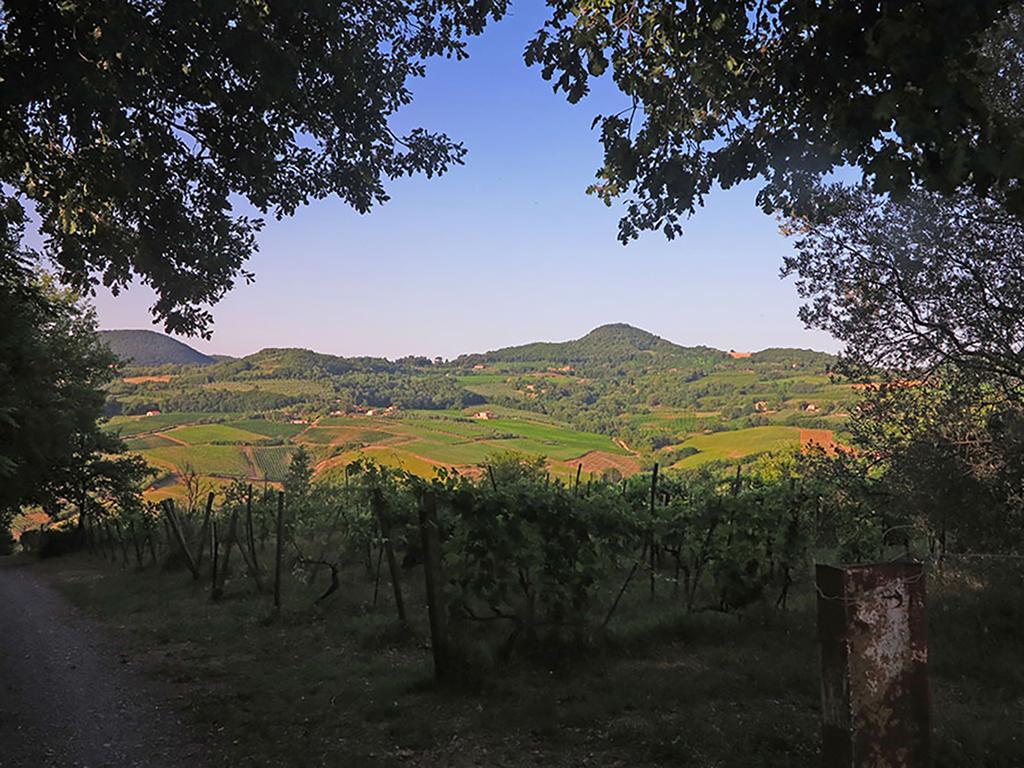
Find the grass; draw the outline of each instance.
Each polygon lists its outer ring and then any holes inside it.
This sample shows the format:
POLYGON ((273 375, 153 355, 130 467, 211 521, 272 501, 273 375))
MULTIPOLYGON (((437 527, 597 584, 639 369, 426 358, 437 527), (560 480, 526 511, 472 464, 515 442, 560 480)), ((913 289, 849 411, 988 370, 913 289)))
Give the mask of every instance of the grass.
POLYGON ((732 460, 764 452, 778 450, 800 444, 800 431, 799 427, 775 426, 767 426, 720 432, 707 435, 697 435, 685 441, 683 445, 696 447, 701 452, 685 458, 675 464, 672 468, 692 468, 711 461, 722 460, 732 460))
POLYGON ((388 440, 394 436, 390 433, 356 426, 336 427, 324 427, 316 426, 309 428, 295 439, 299 442, 322 444, 336 444, 355 443, 370 444, 388 440))
POLYGON ((222 424, 204 424, 198 425, 179 427, 165 433, 170 437, 192 445, 198 445, 217 442, 251 443, 265 439, 262 435, 233 426, 222 424))
POLYGON ((414 454, 443 465, 460 465, 475 464, 483 461, 489 454, 497 451, 493 444, 481 441, 472 441, 453 443, 447 443, 428 440, 416 440, 402 445, 402 452, 406 454, 414 454))
POLYGON ((291 438, 304 430, 306 426, 272 421, 265 419, 247 419, 243 420, 230 422, 228 426, 254 433, 260 436, 270 438, 291 438))
POLYGON ((349 451, 340 454, 333 459, 316 474, 317 481, 344 484, 345 466, 359 459, 369 459, 384 466, 402 469, 425 478, 433 478, 436 473, 437 465, 399 449, 385 446, 378 446, 349 451))
POLYGON ((158 433, 125 439, 125 443, 129 450, 136 451, 142 451, 148 449, 161 447, 165 447, 175 444, 171 441, 158 433))
POLYGON ((371 459, 383 465, 401 468, 407 471, 422 477, 431 478, 435 475, 436 465, 404 450, 384 447, 374 447, 361 450, 352 454, 353 458, 363 456, 371 459))
POLYGON ((506 419, 495 419, 486 423, 499 431, 508 431, 527 439, 549 446, 554 446, 554 450, 549 449, 547 455, 556 458, 572 458, 588 451, 599 450, 615 453, 626 453, 606 435, 578 431, 571 428, 545 424, 537 422, 506 419))
POLYGON ((163 413, 152 416, 115 416, 108 420, 104 426, 107 431, 118 432, 124 437, 132 436, 149 432, 165 430, 175 426, 206 421, 218 421, 225 417, 223 414, 205 413, 163 413))
POLYGON ((512 417, 473 421, 460 412, 432 412, 418 411, 387 419, 355 416, 326 418, 296 437, 299 442, 317 444, 363 443, 366 456, 386 457, 385 463, 394 466, 400 465, 418 474, 432 476, 437 465, 449 466, 478 464, 494 454, 512 450, 562 461, 575 458, 591 451, 605 451, 616 454, 626 453, 608 436, 578 431, 553 422, 512 417))
POLYGON ((251 473, 251 468, 240 446, 224 445, 202 445, 180 446, 179 445, 148 449, 140 452, 146 459, 157 466, 167 467, 180 472, 188 465, 201 475, 224 475, 236 477, 248 477, 251 473))
MULTIPOLYGON (((443 766, 568 767, 816 768, 819 764, 819 689, 813 594, 806 579, 788 614, 756 609, 742 615, 682 614, 665 588, 651 604, 643 584, 629 591, 603 648, 556 661, 516 659, 464 689, 433 686, 418 569, 403 575, 412 624, 408 634, 396 626, 386 580, 375 603, 370 580, 357 565, 343 573, 343 589, 319 608, 311 600, 324 586, 286 579, 284 614, 272 622, 269 598, 253 596, 241 578, 228 583, 228 598, 216 605, 208 600, 208 584, 195 585, 185 573, 153 570, 132 574, 82 555, 41 564, 61 590, 91 613, 127 633, 133 656, 155 675, 172 682, 187 720, 218 735, 219 763, 268 766, 352 765, 379 768, 443 766)), ((1017 768, 1024 763, 1024 636, 1024 596, 1019 579, 978 583, 951 574, 931 587, 930 626, 935 768, 1017 768)))

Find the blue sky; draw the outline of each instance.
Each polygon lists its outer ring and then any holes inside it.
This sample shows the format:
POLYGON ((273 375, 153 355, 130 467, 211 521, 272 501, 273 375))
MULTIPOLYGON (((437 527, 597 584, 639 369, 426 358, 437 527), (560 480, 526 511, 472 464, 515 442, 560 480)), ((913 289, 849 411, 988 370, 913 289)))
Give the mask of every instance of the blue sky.
MULTIPOLYGON (((544 18, 540 3, 517 4, 503 21, 472 41, 468 61, 432 61, 427 78, 413 83, 416 100, 395 119, 396 130, 418 125, 447 133, 469 149, 465 165, 438 179, 406 179, 390 184, 391 202, 362 216, 335 200, 316 202, 286 221, 269 221, 260 238, 260 251, 247 266, 258 275, 253 285, 240 285, 214 308, 216 322, 212 341, 187 340, 201 350, 242 356, 267 346, 299 346, 341 355, 454 355, 532 341, 573 339, 602 323, 627 322, 681 344, 701 344, 746 351, 774 345, 836 350, 836 343, 825 334, 805 330, 795 315, 800 302, 791 282, 778 279, 779 266, 789 247, 773 220, 755 208, 756 183, 714 193, 675 242, 653 232, 624 247, 615 239, 620 211, 584 194, 600 162, 600 145, 590 123, 596 114, 622 110, 627 101, 606 82, 579 105, 570 105, 521 60, 523 47, 544 18)), ((95 299, 102 328, 150 328, 151 292, 140 286, 116 298, 100 292, 95 299)))

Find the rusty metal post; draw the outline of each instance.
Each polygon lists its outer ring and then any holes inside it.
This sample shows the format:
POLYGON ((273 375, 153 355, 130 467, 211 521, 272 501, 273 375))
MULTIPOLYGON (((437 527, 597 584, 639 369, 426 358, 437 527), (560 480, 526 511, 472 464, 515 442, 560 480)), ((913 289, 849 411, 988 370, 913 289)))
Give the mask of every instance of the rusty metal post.
POLYGON ((890 563, 836 567, 817 565, 818 623, 822 670, 823 767, 828 768, 927 768, 930 763, 930 702, 927 667, 926 594, 923 566, 915 563, 890 563))

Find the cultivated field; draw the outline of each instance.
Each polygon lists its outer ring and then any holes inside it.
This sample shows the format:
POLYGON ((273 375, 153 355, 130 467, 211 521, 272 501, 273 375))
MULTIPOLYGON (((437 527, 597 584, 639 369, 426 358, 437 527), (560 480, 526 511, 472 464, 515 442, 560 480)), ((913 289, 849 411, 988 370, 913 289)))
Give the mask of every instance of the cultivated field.
POLYGON ((700 452, 680 460, 672 467, 677 469, 694 468, 712 461, 725 461, 736 460, 752 454, 785 449, 800 445, 801 430, 795 427, 769 426, 719 432, 707 435, 697 435, 685 441, 682 445, 695 447, 700 452))
MULTIPOLYGON (((487 407, 488 418, 474 418, 482 409, 410 410, 387 416, 350 415, 323 417, 307 424, 206 413, 168 413, 151 416, 112 418, 107 427, 127 438, 129 447, 172 478, 163 477, 149 493, 164 496, 184 491, 173 482, 189 468, 208 479, 281 483, 293 454, 300 444, 311 454, 318 479, 340 478, 345 465, 362 457, 431 478, 440 467, 471 473, 493 456, 507 452, 546 457, 553 476, 571 479, 579 470, 585 479, 613 470, 627 478, 658 457, 636 455, 627 444, 608 435, 580 431, 545 415, 504 407, 487 407)), ((706 434, 707 428, 722 418, 718 412, 658 407, 630 418, 631 423, 674 437, 673 449, 689 447, 699 451, 674 463, 672 469, 691 469, 713 461, 737 461, 758 453, 817 443, 830 450, 835 442, 830 429, 806 429, 776 424, 706 434)), ((500 377, 490 373, 466 377, 480 384, 495 383, 500 377)), ((743 378, 745 371, 715 374, 743 378)))

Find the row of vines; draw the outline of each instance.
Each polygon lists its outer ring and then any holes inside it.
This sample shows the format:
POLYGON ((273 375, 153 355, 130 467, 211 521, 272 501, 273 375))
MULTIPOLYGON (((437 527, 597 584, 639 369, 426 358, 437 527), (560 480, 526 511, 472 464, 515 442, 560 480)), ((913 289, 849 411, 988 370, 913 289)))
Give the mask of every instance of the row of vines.
POLYGON ((766 459, 735 473, 670 476, 648 473, 617 482, 596 478, 566 483, 549 477, 541 463, 510 455, 493 460, 475 477, 440 471, 432 481, 366 461, 351 463, 338 483, 309 482, 309 472, 293 465, 283 491, 235 484, 219 494, 197 495, 187 503, 142 504, 126 509, 93 509, 84 519, 85 538, 92 550, 131 568, 180 569, 208 588, 212 600, 243 593, 265 594, 277 612, 314 606, 325 611, 346 592, 372 593, 373 610, 392 611, 398 624, 413 632, 429 629, 439 672, 479 660, 479 649, 485 646, 489 663, 535 648, 595 642, 613 627, 625 604, 643 601, 684 611, 732 611, 754 604, 783 611, 794 588, 809 581, 814 553, 828 547, 834 556, 862 559, 882 544, 883 525, 867 500, 839 488, 821 469, 835 459, 796 455, 766 459))

